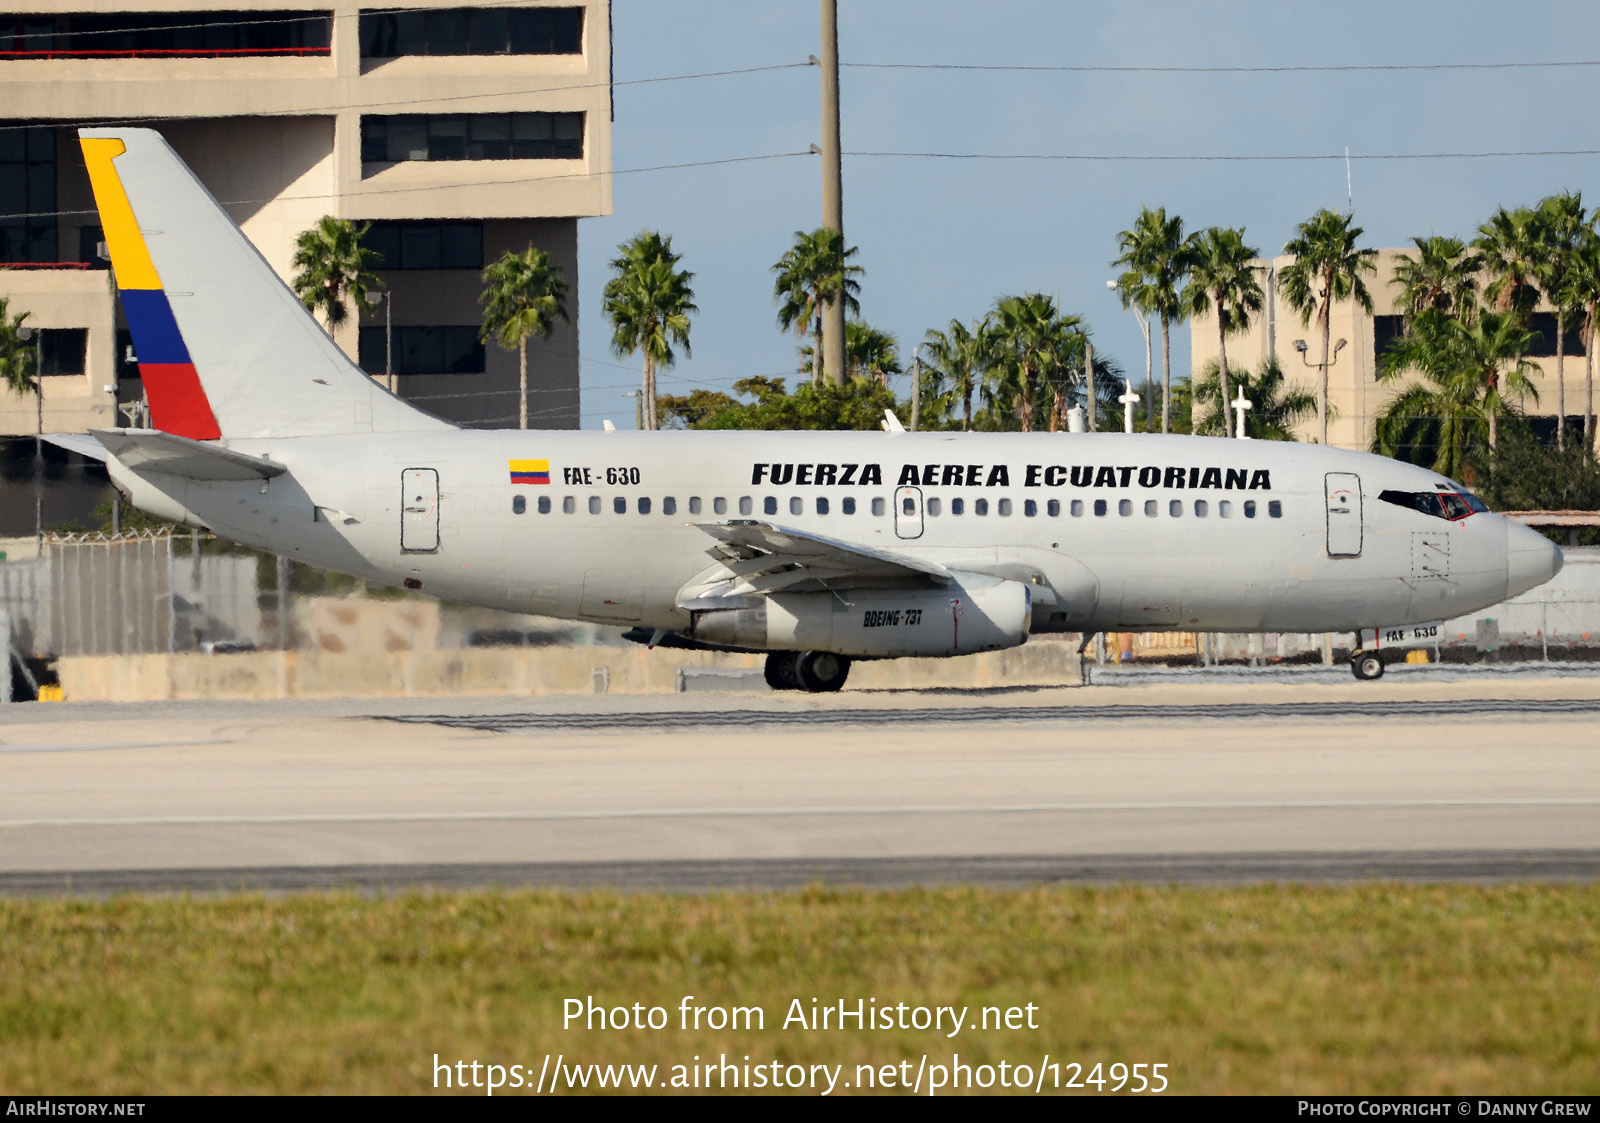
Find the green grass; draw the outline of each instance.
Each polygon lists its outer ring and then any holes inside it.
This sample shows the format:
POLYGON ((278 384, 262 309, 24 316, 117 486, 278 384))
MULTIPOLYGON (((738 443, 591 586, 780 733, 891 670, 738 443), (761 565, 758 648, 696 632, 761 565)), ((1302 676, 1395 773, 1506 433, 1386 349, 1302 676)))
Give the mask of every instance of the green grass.
POLYGON ((719 1054, 800 1063, 880 1064, 960 1053, 966 1062, 1061 1060, 1167 1062, 1173 1093, 1596 1093, 1600 1081, 1600 887, 1412 887, 1382 885, 1347 888, 932 890, 683 896, 501 891, 368 897, 354 894, 0 901, 0 1088, 9 1093, 408 1092, 430 1090, 432 1057, 538 1065, 546 1051, 573 1060, 671 1064, 719 1054), (779 1027, 791 998, 969 1006, 1038 1005, 1041 1029, 965 1031, 951 1042, 930 1031, 807 1032, 779 1027), (604 1004, 676 1007, 687 993, 707 1005, 764 1006, 765 1031, 563 1031, 562 999, 591 995, 604 1004))

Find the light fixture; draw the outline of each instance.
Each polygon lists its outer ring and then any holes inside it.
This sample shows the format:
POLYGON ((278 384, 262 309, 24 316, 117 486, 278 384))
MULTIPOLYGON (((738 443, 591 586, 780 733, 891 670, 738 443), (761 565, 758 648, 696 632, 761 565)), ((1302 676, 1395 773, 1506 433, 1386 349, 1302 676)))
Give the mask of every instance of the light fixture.
POLYGON ((1337 341, 1337 342, 1334 348, 1334 354, 1337 354, 1341 349, 1347 345, 1348 341, 1342 338, 1337 341))
POLYGON ((1106 286, 1108 290, 1115 291, 1119 288, 1119 284, 1117 280, 1113 279, 1106 280, 1106 286))
POLYGON ((1307 351, 1307 342, 1303 339, 1298 339, 1294 341, 1294 350, 1303 354, 1307 351))

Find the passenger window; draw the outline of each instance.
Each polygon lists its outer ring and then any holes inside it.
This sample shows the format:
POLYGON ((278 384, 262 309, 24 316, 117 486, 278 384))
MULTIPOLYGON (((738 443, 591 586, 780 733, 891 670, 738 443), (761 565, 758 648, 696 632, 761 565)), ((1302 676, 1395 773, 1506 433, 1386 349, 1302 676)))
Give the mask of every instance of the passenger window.
POLYGON ((1074 499, 1070 505, 1070 513, 1072 517, 1082 517, 1084 510, 1084 504, 1082 500, 1074 499))
POLYGON ((880 497, 871 500, 871 511, 873 516, 882 517, 886 512, 886 502, 880 497))
POLYGON ((905 517, 914 517, 916 513, 916 501, 910 496, 905 496, 902 501, 902 512, 905 517))
POLYGON ((566 496, 563 500, 563 512, 570 515, 576 512, 576 501, 574 496, 566 496))
POLYGON ((626 499, 623 497, 614 497, 613 502, 613 509, 615 514, 622 514, 626 513, 626 499))
POLYGON ((764 513, 769 516, 778 514, 778 503, 776 497, 770 496, 764 497, 763 508, 764 513))
POLYGON ((512 509, 515 514, 523 514, 526 509, 526 498, 522 495, 515 495, 512 501, 512 509))
POLYGON ((1008 498, 1003 498, 998 501, 997 508, 998 514, 1003 517, 1009 517, 1012 513, 1012 501, 1008 498))
POLYGON ((1256 516, 1256 503, 1252 500, 1248 500, 1243 503, 1243 513, 1245 518, 1252 519, 1256 516))
POLYGON ((601 513, 602 507, 602 499, 598 496, 590 496, 588 503, 588 509, 590 514, 597 515, 601 513))
POLYGON ((676 501, 675 497, 663 497, 662 508, 662 513, 669 516, 674 515, 677 509, 676 501))
POLYGON ((797 516, 803 514, 803 500, 798 497, 792 497, 789 506, 791 514, 797 516))
POLYGON ((1032 499, 1024 501, 1024 517, 1036 517, 1037 513, 1037 503, 1032 499))
POLYGON ((925 511, 930 516, 937 516, 941 513, 942 505, 940 498, 929 498, 925 505, 925 511))
POLYGON ((856 514, 856 500, 852 497, 847 497, 842 500, 842 513, 847 516, 856 514))
POLYGON ((692 515, 700 515, 702 512, 702 502, 701 498, 697 496, 689 497, 688 504, 688 513, 692 515))
POLYGON ((1119 515, 1124 517, 1129 516, 1133 513, 1133 505, 1131 500, 1125 498, 1120 500, 1118 505, 1119 515))
POLYGON ((1194 513, 1195 517, 1203 518, 1208 516, 1208 504, 1206 500, 1196 500, 1194 504, 1194 513))
POLYGON ((1273 500, 1268 502, 1268 513, 1270 518, 1282 518, 1282 506, 1281 501, 1273 500))
POLYGON ((550 514, 552 507, 550 496, 541 495, 537 501, 538 513, 543 514, 550 514))
POLYGON ((825 516, 829 514, 830 502, 826 497, 819 497, 815 502, 815 512, 816 514, 825 516))
POLYGON ((715 514, 721 515, 726 514, 728 508, 726 499, 722 497, 716 497, 713 501, 713 509, 715 514))
POLYGON ((1047 504, 1047 514, 1051 517, 1058 517, 1061 512, 1061 506, 1059 500, 1050 500, 1047 504))
POLYGON ((637 509, 639 514, 646 515, 650 514, 652 503, 648 497, 640 497, 637 502, 637 509))
POLYGON ((1108 511, 1108 504, 1106 500, 1102 499, 1098 499, 1094 501, 1094 513, 1096 517, 1103 517, 1107 515, 1108 511))
POLYGON ((960 516, 964 514, 964 508, 965 506, 963 498, 953 498, 951 501, 951 514, 954 516, 960 516))
POLYGON ((1153 500, 1146 500, 1144 504, 1144 514, 1148 517, 1156 517, 1159 512, 1159 501, 1153 500))
POLYGON ((747 516, 753 513, 753 500, 750 496, 740 497, 738 504, 738 510, 741 515, 747 516))
POLYGON ((1172 517, 1181 517, 1183 513, 1183 501, 1174 499, 1169 502, 1169 515, 1172 517))
POLYGON ((1232 502, 1228 500, 1220 500, 1218 504, 1218 514, 1220 518, 1232 518, 1232 502))
POLYGON ((980 498, 974 501, 974 513, 978 516, 986 516, 988 513, 988 502, 986 498, 980 498))

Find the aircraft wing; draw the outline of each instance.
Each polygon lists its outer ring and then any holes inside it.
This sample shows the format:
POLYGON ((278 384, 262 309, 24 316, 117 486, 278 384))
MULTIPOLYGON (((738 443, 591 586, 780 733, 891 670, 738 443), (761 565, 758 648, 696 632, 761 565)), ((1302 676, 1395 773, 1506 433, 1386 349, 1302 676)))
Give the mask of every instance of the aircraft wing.
POLYGON ((690 601, 786 591, 881 586, 944 586, 952 581, 952 573, 942 565, 891 551, 876 549, 755 520, 733 520, 723 523, 694 523, 717 542, 708 552, 723 564, 696 587, 690 601))
POLYGON ((136 471, 168 474, 200 481, 238 481, 272 478, 286 471, 283 465, 216 445, 156 430, 128 429, 100 429, 91 431, 94 438, 118 461, 136 471))

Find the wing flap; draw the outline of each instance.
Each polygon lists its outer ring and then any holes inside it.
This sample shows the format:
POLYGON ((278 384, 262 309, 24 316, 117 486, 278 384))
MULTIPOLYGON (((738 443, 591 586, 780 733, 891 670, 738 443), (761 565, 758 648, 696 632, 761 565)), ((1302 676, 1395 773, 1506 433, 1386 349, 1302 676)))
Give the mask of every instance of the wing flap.
POLYGON ((806 588, 844 588, 881 585, 945 586, 953 579, 950 571, 937 563, 756 520, 734 520, 724 523, 693 524, 717 542, 707 551, 722 564, 683 592, 685 598, 762 595, 806 588))
POLYGON ((228 449, 209 442, 202 442, 156 430, 126 429, 101 429, 90 432, 111 456, 130 469, 142 473, 161 473, 199 481, 241 481, 269 479, 284 473, 284 465, 228 449))

